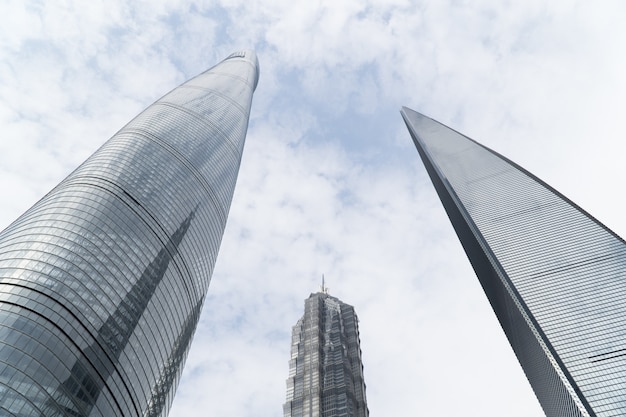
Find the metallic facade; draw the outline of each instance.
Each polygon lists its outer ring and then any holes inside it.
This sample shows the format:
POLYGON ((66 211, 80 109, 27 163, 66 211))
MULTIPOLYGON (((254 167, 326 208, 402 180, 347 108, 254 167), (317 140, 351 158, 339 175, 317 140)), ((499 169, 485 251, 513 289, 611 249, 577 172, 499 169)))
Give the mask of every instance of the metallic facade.
POLYGON ((289 377, 287 381, 287 400, 284 406, 284 417, 367 417, 369 413, 367 408, 358 327, 358 320, 353 307, 325 293, 312 294, 305 302, 305 313, 293 328, 289 377))
POLYGON ((547 416, 626 416, 626 244, 623 240, 557 191, 508 159, 435 121, 404 107, 401 113, 446 211, 500 322, 547 416))
POLYGON ((252 97, 260 73, 254 51, 237 52, 212 68, 171 91, 126 125, 75 171, 0 234, 0 415, 23 416, 167 416, 210 280, 232 198, 247 129, 252 97))

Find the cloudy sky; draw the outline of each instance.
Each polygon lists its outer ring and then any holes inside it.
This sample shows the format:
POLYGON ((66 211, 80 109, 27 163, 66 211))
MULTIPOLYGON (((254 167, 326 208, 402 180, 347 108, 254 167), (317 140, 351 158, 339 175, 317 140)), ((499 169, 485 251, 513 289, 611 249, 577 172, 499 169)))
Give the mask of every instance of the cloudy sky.
POLYGON ((0 17, 0 229, 4 227, 47 192, 129 120, 164 93, 241 48, 255 48, 261 64, 261 78, 255 96, 241 171, 211 288, 170 416, 282 416, 292 326, 302 313, 304 299, 317 290, 323 273, 332 294, 355 306, 359 316, 369 409, 372 416, 543 416, 541 410, 485 298, 404 127, 398 111, 403 104, 443 122, 511 158, 558 189, 624 237, 626 233, 624 214, 626 74, 626 3, 619 1, 580 2, 568 0, 511 2, 447 0, 434 2, 403 0, 214 0, 86 1, 1 0, 0 17))

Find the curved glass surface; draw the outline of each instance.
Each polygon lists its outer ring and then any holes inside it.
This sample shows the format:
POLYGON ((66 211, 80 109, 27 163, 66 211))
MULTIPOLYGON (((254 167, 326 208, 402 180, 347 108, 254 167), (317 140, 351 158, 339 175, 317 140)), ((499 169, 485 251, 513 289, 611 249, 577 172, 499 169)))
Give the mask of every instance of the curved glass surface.
POLYGON ((73 173, 0 234, 0 415, 22 416, 165 416, 168 412, 210 280, 225 225, 241 159, 253 93, 258 81, 258 62, 253 51, 240 51, 162 97, 119 131, 73 173))

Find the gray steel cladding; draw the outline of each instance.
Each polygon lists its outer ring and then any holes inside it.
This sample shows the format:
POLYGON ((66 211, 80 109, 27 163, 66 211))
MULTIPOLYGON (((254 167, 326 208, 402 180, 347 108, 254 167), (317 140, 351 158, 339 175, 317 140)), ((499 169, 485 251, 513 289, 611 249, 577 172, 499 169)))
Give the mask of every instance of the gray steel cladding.
POLYGON ((450 219, 502 326, 547 416, 609 416, 626 415, 626 286, 626 246, 624 241, 564 196, 519 166, 484 146, 410 109, 403 108, 401 113, 450 219))
POLYGON ((0 416, 163 416, 167 415, 207 290, 229 210, 241 158, 253 94, 259 75, 257 58, 252 50, 233 54, 219 64, 171 91, 125 126, 67 178, 0 234, 0 416))
POLYGON ((357 318, 353 307, 324 292, 313 294, 305 301, 305 313, 293 328, 289 377, 287 381, 287 400, 283 407, 284 417, 367 417, 369 413, 366 402, 365 388, 357 318))

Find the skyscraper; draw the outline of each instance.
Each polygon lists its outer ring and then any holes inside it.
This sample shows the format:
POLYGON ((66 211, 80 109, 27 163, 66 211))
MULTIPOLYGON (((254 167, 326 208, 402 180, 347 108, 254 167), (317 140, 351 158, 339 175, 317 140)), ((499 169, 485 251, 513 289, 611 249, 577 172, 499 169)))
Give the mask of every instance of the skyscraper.
POLYGON ((453 226, 492 306, 547 416, 626 416, 626 244, 623 240, 575 204, 526 170, 493 151, 431 119, 404 107, 401 113, 453 226))
POLYGON ((287 400, 284 406, 284 417, 367 417, 369 413, 366 402, 365 389, 358 326, 358 320, 353 307, 328 294, 323 285, 322 292, 312 294, 305 302, 305 312, 293 328, 289 377, 287 381, 287 400))
POLYGON ((253 51, 236 52, 220 63, 168 93, 125 126, 84 163, 0 234, 0 414, 17 416, 165 416, 168 411, 208 287, 233 194, 246 133, 253 92, 258 82, 258 62, 253 51))

